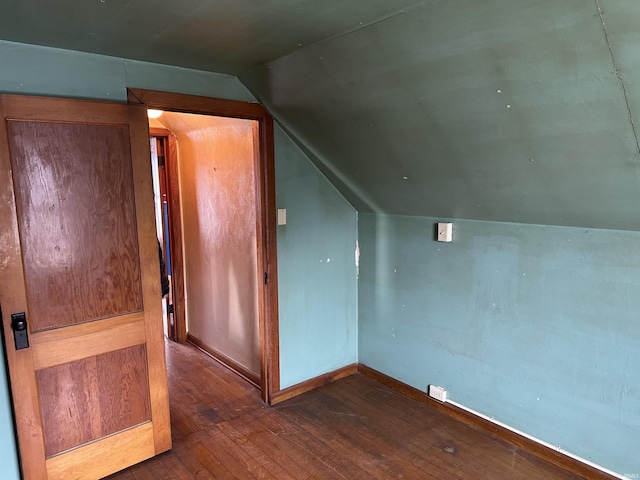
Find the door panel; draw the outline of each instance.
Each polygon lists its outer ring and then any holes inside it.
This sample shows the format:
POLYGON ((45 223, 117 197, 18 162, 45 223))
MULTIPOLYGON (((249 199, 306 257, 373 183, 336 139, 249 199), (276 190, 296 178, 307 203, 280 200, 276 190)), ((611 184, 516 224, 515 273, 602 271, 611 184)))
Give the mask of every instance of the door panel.
POLYGON ((0 275, 9 281, 0 282, 0 299, 5 315, 3 323, 24 478, 100 478, 166 450, 171 446, 161 310, 160 284, 148 145, 146 110, 142 107, 71 100, 1 96, 0 153, 0 275), (13 346, 10 313, 26 311, 30 348, 16 351, 13 346))
POLYGON ((149 394, 144 345, 122 349, 43 369, 37 371, 37 380, 45 441, 45 452, 48 458, 64 451, 150 420, 149 394))
POLYGON ((21 234, 27 294, 32 332, 83 322, 142 309, 141 285, 128 127, 118 125, 85 125, 44 122, 29 122, 9 120, 7 126, 16 196, 19 229, 21 234))

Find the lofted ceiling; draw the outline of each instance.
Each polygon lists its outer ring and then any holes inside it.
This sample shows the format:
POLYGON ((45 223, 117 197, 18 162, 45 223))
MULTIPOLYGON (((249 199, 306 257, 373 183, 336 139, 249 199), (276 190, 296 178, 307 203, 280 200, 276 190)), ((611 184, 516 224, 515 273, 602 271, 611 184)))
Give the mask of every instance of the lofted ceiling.
POLYGON ((236 75, 264 103, 305 152, 359 211, 601 228, 640 230, 640 148, 638 141, 640 115, 640 3, 636 0, 405 0, 87 0, 79 1, 0 0, 0 39, 60 47, 236 75))

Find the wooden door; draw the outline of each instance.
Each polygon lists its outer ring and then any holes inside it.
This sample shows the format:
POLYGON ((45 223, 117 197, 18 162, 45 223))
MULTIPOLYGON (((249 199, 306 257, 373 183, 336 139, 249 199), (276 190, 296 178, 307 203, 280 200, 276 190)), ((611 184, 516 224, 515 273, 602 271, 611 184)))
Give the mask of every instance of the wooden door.
POLYGON ((53 479, 100 478, 169 449, 171 444, 162 323, 158 249, 155 230, 146 109, 138 106, 33 97, 1 96, 0 101, 0 242, 0 301, 23 475, 25 479, 53 479), (15 349, 11 314, 26 312, 29 348, 15 349))

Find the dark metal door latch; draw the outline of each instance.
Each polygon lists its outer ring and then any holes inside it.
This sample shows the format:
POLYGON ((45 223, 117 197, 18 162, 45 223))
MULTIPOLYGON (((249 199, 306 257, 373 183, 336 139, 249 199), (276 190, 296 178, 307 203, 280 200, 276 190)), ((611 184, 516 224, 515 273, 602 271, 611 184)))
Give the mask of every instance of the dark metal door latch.
POLYGON ((11 323, 14 335, 14 339, 15 345, 16 350, 24 349, 29 347, 26 316, 25 312, 19 312, 11 315, 11 323))

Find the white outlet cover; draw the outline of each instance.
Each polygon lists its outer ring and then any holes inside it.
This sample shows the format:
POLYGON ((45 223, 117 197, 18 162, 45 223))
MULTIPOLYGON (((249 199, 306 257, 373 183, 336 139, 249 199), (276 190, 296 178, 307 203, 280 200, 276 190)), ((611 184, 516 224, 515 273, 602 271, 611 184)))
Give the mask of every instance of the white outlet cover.
POLYGON ((452 242, 452 223, 448 222, 449 223, 437 223, 437 240, 440 242, 452 242))
POLYGON ((446 402, 447 392, 444 388, 439 386, 433 385, 429 385, 428 388, 428 395, 433 398, 442 402, 446 402))

